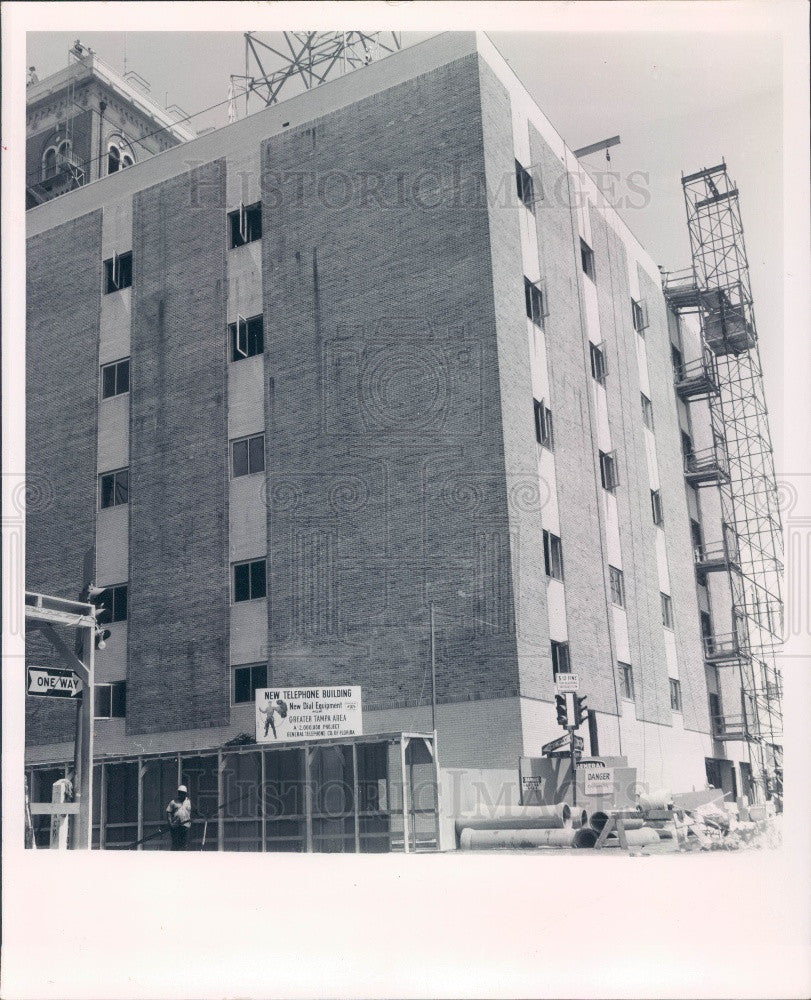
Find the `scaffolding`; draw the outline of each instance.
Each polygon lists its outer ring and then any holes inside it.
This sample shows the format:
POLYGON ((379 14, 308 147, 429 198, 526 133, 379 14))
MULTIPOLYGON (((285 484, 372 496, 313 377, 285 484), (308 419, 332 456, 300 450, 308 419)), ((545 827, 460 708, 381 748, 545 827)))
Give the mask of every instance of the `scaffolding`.
MULTIPOLYGON (((684 468, 689 482, 704 474, 698 485, 717 485, 721 499, 724 558, 715 563, 727 573, 731 594, 732 618, 730 634, 705 636, 705 661, 718 669, 735 669, 740 680, 740 712, 712 720, 715 740, 743 740, 747 744, 750 766, 768 796, 782 793, 782 683, 776 660, 783 634, 782 573, 782 528, 748 265, 737 189, 723 163, 682 177, 692 257, 691 272, 666 275, 664 287, 669 304, 676 313, 695 312, 700 320, 704 356, 689 370, 676 372, 676 390, 687 403, 703 398, 708 403, 714 444, 705 456, 687 455, 684 468), (692 381, 699 387, 694 394, 689 387, 692 381)), ((702 573, 711 565, 705 560, 702 573)))
POLYGON ((245 74, 231 74, 229 120, 236 120, 238 104, 244 100, 244 115, 249 113, 250 94, 256 94, 266 106, 274 105, 298 92, 311 89, 335 77, 362 67, 401 48, 401 32, 362 32, 358 31, 306 32, 287 31, 280 33, 284 43, 279 47, 262 40, 253 32, 245 32, 245 74), (272 62, 277 68, 268 69, 272 62))

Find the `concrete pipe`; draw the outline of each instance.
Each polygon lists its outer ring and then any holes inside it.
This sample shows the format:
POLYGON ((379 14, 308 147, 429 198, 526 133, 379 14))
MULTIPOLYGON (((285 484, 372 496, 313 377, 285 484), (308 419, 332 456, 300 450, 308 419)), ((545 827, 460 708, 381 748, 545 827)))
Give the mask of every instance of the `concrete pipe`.
POLYGON ((586 849, 595 847, 598 838, 598 834, 594 830, 587 826, 583 826, 575 832, 574 847, 586 849))
POLYGON ((639 807, 645 811, 666 809, 672 806, 673 802, 672 792, 665 790, 658 790, 639 795, 638 802, 639 807))
MULTIPOLYGON (((602 831, 609 819, 609 814, 602 811, 598 811, 589 816, 589 823, 592 829, 598 833, 602 831)), ((626 830, 637 830, 643 827, 645 823, 643 817, 637 817, 625 818, 623 822, 626 830)))
POLYGON ((572 824, 573 828, 585 828, 589 826, 589 817, 587 812, 585 809, 581 811, 576 809, 572 813, 572 824))
POLYGON ((572 848, 582 846, 593 846, 593 843, 584 843, 581 834, 592 834, 596 843, 596 837, 591 830, 553 829, 474 829, 466 828, 461 831, 459 841, 461 850, 503 849, 533 849, 546 847, 559 848, 572 848))
POLYGON ((455 822, 457 837, 463 829, 477 830, 518 830, 541 829, 566 829, 571 827, 572 820, 570 807, 565 802, 550 806, 495 806, 483 813, 458 817, 455 822))
MULTIPOLYGON (((659 843, 660 837, 657 831, 649 827, 626 830, 626 840, 629 847, 639 848, 659 843)), ((609 847, 620 846, 619 838, 613 832, 607 839, 604 846, 609 847)))

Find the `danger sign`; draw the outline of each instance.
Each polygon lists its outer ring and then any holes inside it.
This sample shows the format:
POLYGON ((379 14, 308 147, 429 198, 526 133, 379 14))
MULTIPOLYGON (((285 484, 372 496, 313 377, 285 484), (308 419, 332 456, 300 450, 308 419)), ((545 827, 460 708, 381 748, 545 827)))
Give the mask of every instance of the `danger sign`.
POLYGON ((67 669, 35 666, 29 666, 27 670, 28 684, 26 693, 30 696, 65 698, 74 698, 82 691, 82 683, 79 677, 72 671, 67 669))
POLYGON ((614 772, 613 768, 601 767, 589 767, 584 773, 584 790, 586 795, 612 795, 614 788, 614 772))

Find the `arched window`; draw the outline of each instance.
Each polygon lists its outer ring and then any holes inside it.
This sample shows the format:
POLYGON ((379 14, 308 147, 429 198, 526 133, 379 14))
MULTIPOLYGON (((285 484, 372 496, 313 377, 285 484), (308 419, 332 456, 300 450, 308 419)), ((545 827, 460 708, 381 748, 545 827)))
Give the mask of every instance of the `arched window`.
POLYGON ((59 144, 58 151, 59 155, 67 157, 71 154, 72 150, 72 146, 70 140, 64 140, 59 144))
POLYGON ((42 176, 44 180, 55 176, 56 171, 57 152, 55 146, 51 146, 44 151, 42 162, 42 176))
POLYGON ((115 135, 110 138, 108 145, 108 162, 107 173, 109 174, 133 165, 135 160, 130 144, 121 135, 115 135))
POLYGON ((111 143, 108 148, 108 166, 107 173, 110 174, 119 170, 121 165, 121 156, 120 151, 117 145, 111 143))

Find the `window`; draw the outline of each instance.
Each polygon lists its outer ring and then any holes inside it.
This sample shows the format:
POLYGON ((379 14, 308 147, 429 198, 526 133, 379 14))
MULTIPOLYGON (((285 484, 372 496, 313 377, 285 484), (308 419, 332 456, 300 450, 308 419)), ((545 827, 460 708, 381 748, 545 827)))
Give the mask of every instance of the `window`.
POLYGON ((681 444, 683 456, 687 460, 693 453, 693 444, 691 436, 684 431, 681 431, 681 444))
POLYGON ((254 702, 257 689, 268 687, 267 668, 267 663, 260 663, 235 667, 233 673, 233 704, 241 704, 254 702))
POLYGON ((554 444, 553 437, 553 427, 551 410, 546 406, 544 401, 534 400, 534 408, 536 439, 538 443, 552 451, 554 444))
POLYGON ((618 478, 615 457, 615 452, 607 453, 600 451, 599 453, 601 480, 603 488, 612 493, 618 485, 618 478))
POLYGON ((515 161, 517 192, 519 199, 529 210, 534 212, 534 186, 531 174, 516 159, 515 161))
POLYGON ((592 281, 596 281, 594 255, 593 251, 589 245, 581 238, 580 240, 582 268, 584 272, 592 281))
POLYGON ((232 474, 234 478, 264 471, 265 467, 264 444, 264 433, 240 439, 232 442, 232 474))
POLYGON ((42 160, 42 179, 46 180, 56 175, 57 163, 57 152, 55 147, 51 146, 44 152, 42 160))
POLYGON ((101 366, 102 398, 105 399, 129 392, 129 358, 101 366))
POLYGON ((543 530, 543 538, 544 558, 546 575, 550 577, 561 581, 564 579, 562 549, 561 541, 559 537, 545 530, 543 530))
POLYGON ((634 328, 638 333, 643 334, 648 325, 646 311, 643 304, 631 298, 632 314, 632 319, 634 328))
POLYGON ((594 379, 599 383, 604 385, 607 373, 607 367, 605 355, 602 345, 596 345, 590 342, 591 373, 594 379))
POLYGON ((670 596, 660 592, 661 601, 662 617, 663 626, 672 631, 674 627, 672 600, 670 596))
POLYGON ((671 678, 669 679, 670 691, 670 696, 671 710, 674 712, 682 712, 682 701, 680 681, 676 679, 671 678))
POLYGON ((525 297, 527 317, 531 319, 538 327, 543 328, 543 322, 545 314, 545 298, 539 283, 533 283, 526 277, 524 278, 525 290, 525 297))
POLYGON ((107 684, 96 684, 94 690, 94 719, 124 718, 126 714, 126 681, 120 681, 107 684))
POLYGON ((610 585, 611 593, 611 600, 614 605, 621 607, 625 607, 624 590, 624 578, 623 571, 613 566, 609 566, 610 585))
POLYGON ((635 697, 632 668, 630 664, 618 662, 622 697, 627 700, 634 701, 635 697))
POLYGON ((128 588, 127 583, 106 588, 102 593, 95 598, 94 602, 98 610, 96 617, 98 622, 103 625, 127 620, 128 604, 128 588))
POLYGON ((228 325, 231 346, 231 360, 236 361, 264 353, 263 314, 246 319, 238 315, 237 322, 228 325))
POLYGON ((680 373, 683 366, 683 357, 681 352, 676 346, 671 343, 671 353, 673 368, 676 373, 680 373))
POLYGON ((694 519, 691 519, 691 535, 694 548, 694 551, 699 555, 703 554, 703 534, 701 524, 694 519))
POLYGON ((652 431, 654 430, 654 422, 652 402, 648 397, 641 393, 641 401, 643 421, 647 428, 652 431))
POLYGON ((259 599, 266 597, 266 559, 261 559, 234 565, 234 602, 241 602, 259 599))
POLYGON ((130 287, 132 283, 132 252, 117 254, 112 258, 104 261, 104 282, 105 294, 107 294, 130 287))
POLYGON ((236 248, 259 239, 262 235, 262 225, 261 202, 248 206, 240 205, 239 209, 228 214, 230 248, 236 248))
POLYGON ((659 490, 651 490, 651 497, 652 515, 654 524, 660 527, 664 525, 663 505, 662 504, 661 494, 659 490))
POLYGON ((119 149, 115 144, 110 144, 108 151, 108 158, 107 173, 111 174, 118 171, 121 166, 121 154, 119 149))
POLYGON ((99 488, 100 492, 99 503, 100 509, 128 504, 129 500, 129 472, 127 468, 99 475, 99 488))
POLYGON ((552 640, 551 646, 553 674, 553 678, 560 673, 566 673, 570 672, 570 665, 569 646, 568 642, 559 642, 552 640))

